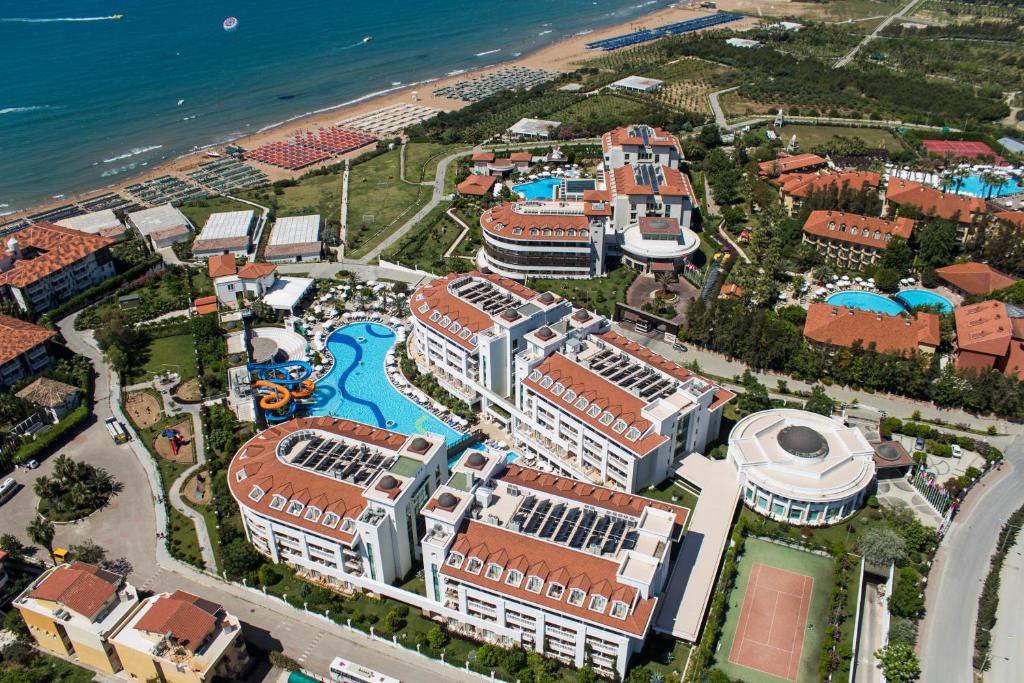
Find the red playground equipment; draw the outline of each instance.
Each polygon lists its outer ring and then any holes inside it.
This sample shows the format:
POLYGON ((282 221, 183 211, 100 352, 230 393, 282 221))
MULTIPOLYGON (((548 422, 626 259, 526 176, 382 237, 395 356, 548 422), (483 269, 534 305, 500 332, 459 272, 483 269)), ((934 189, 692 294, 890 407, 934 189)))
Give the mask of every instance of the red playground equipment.
POLYGON ((179 431, 175 429, 165 429, 161 434, 162 437, 168 438, 173 455, 177 455, 182 442, 181 435, 179 431))

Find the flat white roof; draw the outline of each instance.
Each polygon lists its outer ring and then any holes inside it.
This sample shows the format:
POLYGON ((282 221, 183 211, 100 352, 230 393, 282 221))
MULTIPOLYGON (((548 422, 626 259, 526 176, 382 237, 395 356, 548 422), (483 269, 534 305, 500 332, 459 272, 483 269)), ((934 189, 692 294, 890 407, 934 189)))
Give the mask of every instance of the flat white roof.
POLYGON ((143 235, 147 236, 154 232, 183 225, 190 228, 192 226, 185 215, 169 203, 164 205, 128 214, 127 218, 143 235))
POLYGON ((252 226, 254 215, 253 209, 245 211, 239 211, 214 213, 209 216, 200 236, 200 240, 211 240, 247 236, 252 226))
POLYGON ((634 76, 629 76, 611 84, 610 87, 617 88, 623 88, 646 91, 656 89, 663 85, 663 81, 657 79, 634 76))
POLYGON ((277 310, 291 310, 312 286, 314 282, 313 278, 290 277, 280 277, 263 298, 264 303, 277 310))
POLYGON ((121 223, 117 218, 113 210, 108 209, 98 211, 89 213, 60 220, 56 222, 57 225, 73 229, 92 234, 96 234, 106 229, 123 227, 121 223))
POLYGON ((510 133, 522 135, 538 135, 545 136, 549 134, 551 130, 562 124, 558 121, 523 118, 508 129, 510 133))
POLYGON ((275 224, 268 242, 268 246, 276 246, 317 242, 319 238, 320 218, 318 214, 310 215, 279 218, 275 224))

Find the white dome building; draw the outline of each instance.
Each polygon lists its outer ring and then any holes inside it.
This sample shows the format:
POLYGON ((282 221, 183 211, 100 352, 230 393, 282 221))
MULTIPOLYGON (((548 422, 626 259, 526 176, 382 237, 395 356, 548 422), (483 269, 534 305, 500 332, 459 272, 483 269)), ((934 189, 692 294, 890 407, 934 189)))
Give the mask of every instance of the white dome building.
POLYGON ((793 409, 774 409, 751 414, 738 421, 730 433, 728 444, 728 459, 736 468, 744 502, 748 507, 769 518, 798 525, 824 525, 836 523, 851 515, 862 506, 867 491, 875 477, 874 451, 861 432, 819 414, 793 409))
POLYGON ((621 250, 626 264, 642 272, 649 272, 662 270, 675 271, 682 267, 692 254, 699 249, 700 239, 691 229, 682 226, 677 219, 670 217, 642 217, 635 223, 627 227, 622 234, 621 250))

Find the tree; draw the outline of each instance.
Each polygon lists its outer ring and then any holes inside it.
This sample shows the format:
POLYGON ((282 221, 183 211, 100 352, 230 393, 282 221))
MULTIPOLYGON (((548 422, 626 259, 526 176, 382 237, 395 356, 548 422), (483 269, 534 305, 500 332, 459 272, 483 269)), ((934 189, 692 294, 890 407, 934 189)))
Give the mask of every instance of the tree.
POLYGON ((80 544, 73 544, 68 547, 68 554, 71 559, 98 566, 103 562, 106 556, 106 550, 90 539, 80 544))
POLYGON ((917 243, 918 256, 928 265, 934 267, 942 266, 950 263, 959 244, 956 234, 956 227, 951 221, 932 219, 925 222, 921 228, 914 231, 914 236, 917 243))
POLYGON ((899 642, 891 642, 886 646, 876 651, 875 655, 886 679, 891 683, 908 683, 917 680, 921 672, 917 658, 912 647, 905 643, 899 642))
POLYGON ((53 560, 53 541, 55 533, 55 529, 53 523, 37 514, 25 529, 32 542, 45 548, 53 560))
POLYGON ((656 280, 660 287, 660 296, 667 297, 671 295, 669 288, 671 284, 675 283, 677 279, 676 274, 672 271, 662 271, 656 276, 656 280))
POLYGON ((888 526, 870 527, 862 536, 858 544, 858 549, 868 563, 880 567, 886 568, 893 563, 900 564, 906 559, 907 551, 904 539, 898 532, 888 526))
POLYGON ((924 599, 921 595, 919 584, 920 577, 912 567, 904 567, 899 572, 890 600, 890 611, 896 616, 914 619, 920 617, 924 609, 924 599))
POLYGON ((827 416, 831 416, 835 407, 835 402, 825 392, 824 388, 820 385, 815 385, 812 389, 811 395, 804 405, 804 410, 827 416))
POLYGON ((501 648, 491 643, 487 643, 479 647, 476 652, 476 660, 478 664, 490 668, 496 668, 500 665, 501 655, 501 648))
POLYGON ((880 257, 879 264, 880 268, 894 270, 902 277, 909 273, 913 264, 913 253, 906 239, 896 236, 891 239, 886 247, 882 252, 880 257))
POLYGON ((428 646, 432 649, 436 651, 442 650, 449 642, 449 638, 446 632, 438 626, 433 626, 427 633, 426 637, 428 646))
POLYGON ((403 628, 406 622, 402 617, 397 610, 393 609, 386 613, 382 627, 388 633, 397 633, 403 628))
POLYGON ((10 609, 3 621, 3 629, 14 633, 18 641, 28 642, 31 638, 31 633, 19 610, 17 609, 10 609))
POLYGON ((19 560, 24 558, 27 553, 27 548, 17 537, 10 533, 6 533, 0 536, 0 549, 7 553, 8 558, 12 560, 19 560))
POLYGON ((748 414, 769 409, 771 406, 770 398, 766 387, 747 369, 743 374, 741 382, 743 389, 737 400, 737 410, 744 414, 748 414))
POLYGON ((900 617, 895 617, 890 621, 889 636, 890 642, 900 642, 912 646, 916 643, 918 630, 917 624, 914 620, 900 617))
POLYGON ((876 285, 881 291, 891 293, 896 292, 899 287, 899 281, 902 277, 899 271, 889 268, 879 268, 874 275, 876 285))
POLYGON ((598 683, 599 679, 594 669, 588 664, 586 664, 577 670, 577 679, 578 683, 598 683))
POLYGON ((223 547, 223 566, 229 577, 237 579, 259 568, 263 563, 263 558, 242 538, 237 538, 223 547))

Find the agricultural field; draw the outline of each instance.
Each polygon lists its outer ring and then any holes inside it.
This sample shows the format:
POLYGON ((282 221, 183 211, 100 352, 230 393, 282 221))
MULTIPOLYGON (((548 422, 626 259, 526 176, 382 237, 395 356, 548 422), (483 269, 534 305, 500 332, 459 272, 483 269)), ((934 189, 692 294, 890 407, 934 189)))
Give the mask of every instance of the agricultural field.
POLYGON ((914 21, 920 21, 926 23, 966 23, 981 20, 987 21, 998 20, 1014 21, 1019 22, 1024 21, 1024 8, 1017 6, 992 4, 979 4, 963 2, 940 0, 929 0, 917 8, 911 16, 914 21))
POLYGON ((797 21, 801 19, 838 23, 851 21, 858 22, 874 17, 881 18, 892 13, 902 3, 897 0, 833 0, 829 2, 790 2, 775 0, 718 0, 718 10, 737 11, 758 16, 785 18, 797 21))
POLYGON ((598 122, 619 122, 606 127, 610 128, 625 122, 643 119, 643 115, 651 106, 611 94, 603 94, 589 97, 553 114, 553 118, 562 122, 563 126, 578 128, 591 128, 598 122))
POLYGON ((642 75, 665 81, 665 86, 652 97, 672 108, 693 111, 710 112, 707 95, 712 92, 733 85, 730 78, 732 71, 729 67, 694 58, 681 58, 669 62, 642 75))
POLYGON ((346 243, 348 256, 352 258, 360 257, 385 238, 411 216, 430 197, 431 191, 428 187, 407 184, 401 181, 399 170, 399 149, 395 149, 351 168, 349 184, 348 227, 346 243))

